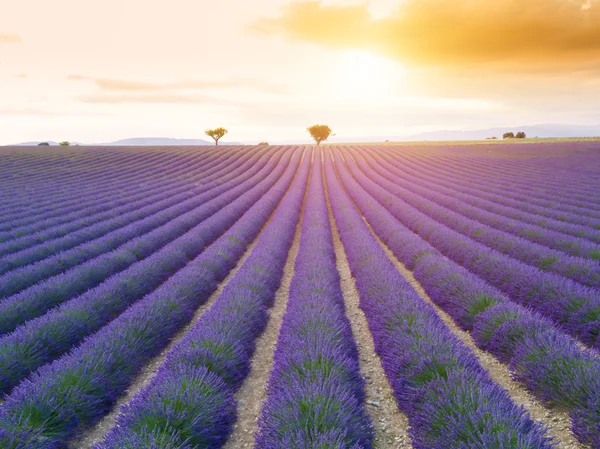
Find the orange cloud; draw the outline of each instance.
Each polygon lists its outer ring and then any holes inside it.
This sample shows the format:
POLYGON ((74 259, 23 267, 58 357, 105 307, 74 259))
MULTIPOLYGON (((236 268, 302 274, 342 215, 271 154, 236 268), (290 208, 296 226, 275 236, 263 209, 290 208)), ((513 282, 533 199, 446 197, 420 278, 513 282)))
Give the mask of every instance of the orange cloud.
POLYGON ((405 0, 388 17, 374 18, 369 12, 367 3, 352 6, 324 5, 320 1, 294 2, 287 5, 279 17, 260 19, 250 27, 268 35, 280 35, 296 40, 310 42, 334 48, 358 48, 382 53, 410 64, 424 66, 472 66, 487 65, 507 69, 544 70, 566 64, 584 66, 600 61, 600 6, 585 0, 405 0))
POLYGON ((75 80, 91 80, 103 91, 153 92, 164 92, 180 90, 200 90, 214 88, 250 88, 269 93, 280 93, 284 91, 283 87, 277 84, 251 79, 241 78, 237 78, 229 80, 213 81, 198 80, 173 82, 161 84, 117 79, 98 78, 94 78, 77 75, 68 75, 66 79, 75 80))
POLYGON ((21 41, 21 37, 15 34, 0 33, 0 44, 17 43, 21 41))

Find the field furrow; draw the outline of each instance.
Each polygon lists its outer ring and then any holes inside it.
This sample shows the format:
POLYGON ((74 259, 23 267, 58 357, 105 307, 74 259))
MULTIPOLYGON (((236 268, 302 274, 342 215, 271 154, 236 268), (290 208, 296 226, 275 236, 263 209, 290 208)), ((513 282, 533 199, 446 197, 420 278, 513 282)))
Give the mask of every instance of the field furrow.
POLYGON ((181 147, 0 147, 0 393, 0 448, 5 449, 509 449, 600 449, 600 144, 593 141, 519 144, 372 144, 181 147))

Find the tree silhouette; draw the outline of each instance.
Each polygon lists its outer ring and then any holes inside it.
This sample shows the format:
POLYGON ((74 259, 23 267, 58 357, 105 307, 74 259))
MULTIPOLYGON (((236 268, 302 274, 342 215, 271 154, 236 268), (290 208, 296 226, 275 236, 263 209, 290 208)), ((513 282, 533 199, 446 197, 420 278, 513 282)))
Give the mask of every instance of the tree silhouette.
POLYGON ((222 127, 218 127, 220 128, 210 129, 205 131, 206 134, 211 137, 215 140, 215 145, 218 145, 219 140, 226 134, 228 133, 228 130, 222 127))
POLYGON ((524 132, 518 132, 515 136, 515 138, 526 138, 526 133, 524 132))
POLYGON ((326 141, 333 131, 326 125, 321 125, 317 124, 307 128, 307 130, 315 141, 318 146, 322 141, 326 141))
POLYGON ((257 145, 262 146, 267 145, 268 147, 269 143, 265 141, 262 142, 261 142, 257 145))
POLYGON ((503 134, 503 139, 514 138, 515 138, 515 136, 513 132, 508 132, 503 134))

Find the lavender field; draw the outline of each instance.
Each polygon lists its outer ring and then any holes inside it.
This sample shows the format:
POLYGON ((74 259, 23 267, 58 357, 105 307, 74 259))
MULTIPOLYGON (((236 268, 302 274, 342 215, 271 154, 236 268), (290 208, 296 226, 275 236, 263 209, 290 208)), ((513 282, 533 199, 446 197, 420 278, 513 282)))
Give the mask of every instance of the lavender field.
POLYGON ((429 448, 484 449, 600 448, 600 141, 524 144, 151 147, 0 147, 0 420, 0 449, 187 449, 206 448, 311 449, 429 448))

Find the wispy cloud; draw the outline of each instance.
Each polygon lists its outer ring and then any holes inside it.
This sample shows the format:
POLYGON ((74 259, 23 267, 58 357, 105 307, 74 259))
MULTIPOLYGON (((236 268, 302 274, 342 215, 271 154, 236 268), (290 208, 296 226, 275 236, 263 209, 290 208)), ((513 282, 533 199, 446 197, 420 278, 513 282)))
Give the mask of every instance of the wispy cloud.
POLYGON ((62 116, 67 114, 60 112, 49 111, 41 109, 35 108, 0 108, 0 115, 9 116, 28 116, 43 117, 62 116))
POLYGON ((0 44, 4 44, 17 43, 22 41, 21 37, 19 35, 6 33, 1 33, 0 31, 0 44))
POLYGON ((191 80, 166 83, 155 83, 118 79, 88 77, 80 75, 68 75, 66 79, 75 80, 87 80, 91 81, 99 88, 103 91, 152 92, 165 92, 187 90, 202 90, 218 88, 247 88, 269 93, 279 94, 284 92, 284 87, 280 84, 248 78, 237 78, 213 81, 209 80, 191 80))
POLYGON ((593 4, 588 0, 504 0, 484 1, 462 0, 405 0, 387 17, 373 18, 366 3, 351 5, 325 5, 319 1, 293 2, 286 6, 279 17, 260 19, 251 25, 252 29, 270 35, 280 35, 296 40, 314 43, 334 48, 355 48, 378 52, 412 65, 445 67, 492 66, 506 71, 527 70, 553 71, 559 66, 575 67, 600 60, 600 5, 593 4))
POLYGON ((219 105, 232 105, 236 107, 237 103, 206 96, 191 94, 184 94, 168 92, 157 92, 159 93, 141 94, 131 94, 127 93, 119 94, 97 94, 82 96, 78 98, 81 102, 99 104, 174 104, 219 105))

